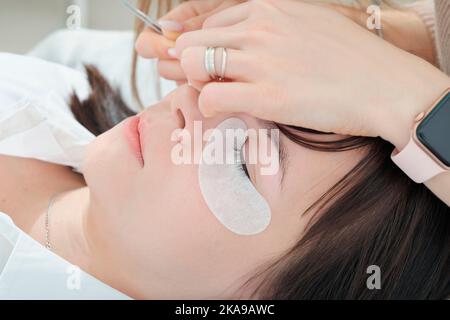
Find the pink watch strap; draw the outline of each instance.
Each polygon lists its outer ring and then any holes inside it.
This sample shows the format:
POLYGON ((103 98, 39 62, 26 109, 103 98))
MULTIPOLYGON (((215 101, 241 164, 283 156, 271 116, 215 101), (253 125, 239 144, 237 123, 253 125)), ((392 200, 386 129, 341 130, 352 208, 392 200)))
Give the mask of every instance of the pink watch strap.
POLYGON ((400 153, 397 149, 392 153, 391 157, 394 163, 404 171, 411 179, 417 183, 423 183, 440 174, 445 172, 445 169, 439 165, 436 161, 421 148, 413 138, 412 138, 404 149, 400 153))

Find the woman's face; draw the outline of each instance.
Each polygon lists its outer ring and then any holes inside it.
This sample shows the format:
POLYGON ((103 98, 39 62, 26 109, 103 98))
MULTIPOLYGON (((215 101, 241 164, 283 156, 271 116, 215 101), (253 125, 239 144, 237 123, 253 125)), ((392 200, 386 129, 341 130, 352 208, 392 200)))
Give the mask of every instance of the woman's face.
MULTIPOLYGON (((224 120, 231 117, 240 118, 251 129, 267 128, 265 123, 245 114, 225 114, 212 118, 203 118, 197 107, 198 92, 188 86, 182 86, 158 104, 140 114, 140 140, 143 162, 132 147, 135 142, 130 131, 132 121, 128 119, 97 138, 88 148, 84 169, 85 177, 91 193, 91 213, 88 219, 89 228, 95 230, 93 242, 102 260, 107 262, 114 275, 117 288, 126 288, 125 293, 141 298, 233 298, 237 289, 254 273, 256 268, 273 261, 286 251, 301 238, 310 217, 301 213, 307 208, 353 167, 360 158, 355 151, 339 153, 318 152, 303 148, 280 135, 283 154, 278 172, 271 175, 262 175, 258 163, 247 167, 251 182, 271 207, 271 222, 264 231, 255 235, 239 235, 226 228, 209 209, 200 189, 198 164, 175 164, 171 153, 178 143, 171 137, 177 129, 184 129, 193 134, 194 121, 201 121, 203 131, 215 128, 224 120)), ((216 190, 218 194, 227 195, 231 190, 216 190)))

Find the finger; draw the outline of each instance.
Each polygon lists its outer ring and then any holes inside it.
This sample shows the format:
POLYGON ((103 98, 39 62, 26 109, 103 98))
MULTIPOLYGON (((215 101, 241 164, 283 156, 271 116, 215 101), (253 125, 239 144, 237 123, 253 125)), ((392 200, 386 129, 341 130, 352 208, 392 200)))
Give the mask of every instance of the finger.
POLYGON ((214 11, 212 12, 197 16, 189 19, 181 23, 175 22, 174 21, 160 20, 159 22, 162 28, 163 33, 166 38, 175 41, 182 33, 187 32, 198 30, 202 28, 204 22, 214 11))
POLYGON ((159 60, 157 65, 159 74, 164 78, 169 80, 182 81, 186 81, 186 76, 178 60, 159 60))
POLYGON ((183 21, 184 30, 182 31, 186 32, 193 31, 197 30, 202 29, 203 24, 206 19, 211 15, 211 13, 207 13, 187 20, 184 22, 183 21))
POLYGON ((224 0, 205 1, 193 0, 194 1, 184 2, 176 7, 160 19, 159 22, 162 28, 165 37, 171 40, 175 40, 184 32, 201 29, 203 22, 224 0))
POLYGON ((210 0, 206 1, 202 0, 190 0, 192 1, 184 2, 177 6, 172 10, 165 15, 161 17, 161 20, 184 21, 206 13, 212 10, 222 4, 224 0, 210 0))
POLYGON ((144 58, 174 59, 174 57, 170 55, 168 49, 175 47, 175 42, 168 39, 162 36, 157 34, 147 27, 139 36, 136 42, 135 47, 138 54, 144 58))
POLYGON ((175 47, 176 51, 176 56, 180 58, 184 50, 188 47, 196 47, 200 46, 209 47, 222 47, 239 50, 242 45, 241 41, 242 37, 242 32, 234 32, 235 30, 227 28, 223 29, 206 29, 184 33, 177 39, 175 47))
POLYGON ((259 103, 263 100, 261 96, 261 91, 257 86, 248 83, 230 82, 226 83, 212 82, 205 85, 200 94, 199 99, 199 108, 202 114, 206 117, 211 117, 221 113, 247 113, 259 118, 262 114, 259 103))
POLYGON ((225 27, 237 24, 246 20, 250 13, 250 3, 244 1, 244 3, 222 10, 215 12, 206 19, 203 24, 203 28, 214 28, 225 27))
POLYGON ((238 4, 239 2, 238 0, 234 1, 223 1, 220 5, 213 9, 195 17, 189 19, 184 22, 183 23, 185 32, 190 31, 198 30, 203 28, 205 22, 209 17, 230 7, 238 4))
POLYGON ((190 81, 187 83, 198 91, 200 92, 207 83, 206 82, 196 81, 190 81))
MULTIPOLYGON (((215 68, 218 75, 222 74, 222 68, 225 67, 224 78, 236 81, 241 81, 246 82, 258 76, 258 70, 253 66, 255 65, 250 57, 245 53, 241 51, 232 49, 227 49, 226 56, 221 54, 221 50, 216 50, 215 59, 215 68), (225 65, 222 64, 224 58, 225 60, 225 65)), ((205 67, 205 53, 207 48, 202 46, 200 47, 190 47, 184 50, 181 59, 181 66, 187 78, 191 81, 209 82, 211 79, 205 67)))
POLYGON ((182 32, 174 31, 172 31, 162 28, 163 36, 167 39, 172 41, 176 41, 178 37, 182 34, 182 32))

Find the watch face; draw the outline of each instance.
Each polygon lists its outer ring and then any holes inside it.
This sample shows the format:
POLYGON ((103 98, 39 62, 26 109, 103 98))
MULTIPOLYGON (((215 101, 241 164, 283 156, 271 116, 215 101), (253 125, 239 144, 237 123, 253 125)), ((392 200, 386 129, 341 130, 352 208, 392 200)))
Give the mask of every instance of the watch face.
POLYGON ((448 167, 450 167, 450 94, 449 92, 428 115, 417 128, 416 134, 419 141, 425 146, 443 163, 448 167))

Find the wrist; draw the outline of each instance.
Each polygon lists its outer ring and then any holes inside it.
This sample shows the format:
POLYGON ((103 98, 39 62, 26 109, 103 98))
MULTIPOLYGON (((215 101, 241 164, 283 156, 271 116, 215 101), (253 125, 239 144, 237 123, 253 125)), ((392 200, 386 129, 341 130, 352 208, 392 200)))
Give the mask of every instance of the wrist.
MULTIPOLYGON (((420 57, 434 65, 437 65, 435 47, 433 39, 426 25, 417 13, 411 10, 384 9, 381 16, 383 33, 384 40, 401 49, 420 57)), ((346 16, 361 26, 365 28, 369 15, 365 10, 358 8, 342 5, 330 4, 332 5, 326 5, 346 16)), ((376 33, 373 29, 371 32, 376 33)))
POLYGON ((380 136, 384 139, 392 143, 398 150, 402 150, 406 146, 410 140, 412 135, 412 130, 416 121, 420 114, 427 111, 433 104, 450 86, 450 78, 438 70, 428 64, 424 66, 428 73, 426 74, 417 72, 409 85, 400 88, 397 103, 393 104, 384 117, 386 121, 381 120, 380 132, 380 136))
POLYGON ((437 65, 434 41, 426 25, 417 13, 411 10, 385 10, 383 13, 383 18, 384 34, 385 40, 398 47, 427 61, 434 65, 437 65))

